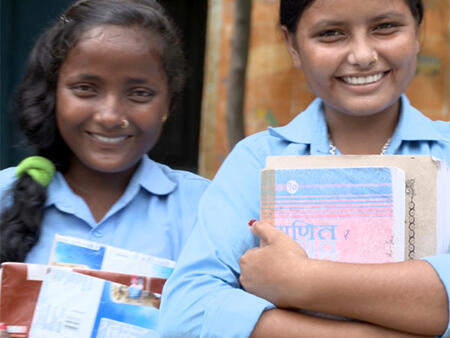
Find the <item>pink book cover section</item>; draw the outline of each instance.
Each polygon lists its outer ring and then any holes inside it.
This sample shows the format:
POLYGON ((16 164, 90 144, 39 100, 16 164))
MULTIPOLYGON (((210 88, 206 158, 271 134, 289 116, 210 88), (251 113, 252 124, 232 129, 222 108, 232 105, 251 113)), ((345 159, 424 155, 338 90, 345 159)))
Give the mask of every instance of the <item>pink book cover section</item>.
POLYGON ((368 167, 364 168, 288 169, 274 170, 274 184, 262 185, 261 218, 273 220, 274 225, 289 235, 305 249, 309 257, 314 258, 345 262, 370 263, 395 262, 394 248, 395 242, 392 174, 390 168, 368 167))

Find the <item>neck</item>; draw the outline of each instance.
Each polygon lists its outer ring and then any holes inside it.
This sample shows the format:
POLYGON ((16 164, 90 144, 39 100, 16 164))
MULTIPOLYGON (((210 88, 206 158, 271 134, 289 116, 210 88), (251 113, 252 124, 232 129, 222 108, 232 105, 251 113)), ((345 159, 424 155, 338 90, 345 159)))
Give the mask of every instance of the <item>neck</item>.
POLYGON ((341 113, 325 108, 325 112, 330 140, 339 149, 342 154, 379 154, 392 135, 398 122, 399 112, 399 103, 392 106, 388 109, 379 113, 366 116, 354 116, 341 113))
POLYGON ((128 184, 131 177, 135 170, 134 168, 125 172, 117 173, 102 173, 86 168, 82 169, 80 168, 76 169, 72 165, 64 175, 66 180, 73 190, 83 192, 81 193, 94 194, 105 192, 110 193, 114 191, 123 192, 128 184))
POLYGON ((94 170, 88 167, 76 160, 73 160, 68 170, 64 175, 67 182, 75 194, 81 197, 87 204, 96 221, 100 221, 103 217, 124 192, 131 178, 137 167, 136 165, 129 169, 118 173, 105 173, 94 170))

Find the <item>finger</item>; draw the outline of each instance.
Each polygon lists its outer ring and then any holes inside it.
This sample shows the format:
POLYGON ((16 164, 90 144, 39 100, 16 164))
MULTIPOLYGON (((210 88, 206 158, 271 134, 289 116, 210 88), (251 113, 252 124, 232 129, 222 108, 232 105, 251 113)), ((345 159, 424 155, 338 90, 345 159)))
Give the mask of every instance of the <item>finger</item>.
POLYGON ((259 248, 255 247, 246 251, 240 258, 239 263, 241 267, 247 263, 248 257, 252 255, 255 251, 259 250, 259 248))
POLYGON ((272 225, 266 222, 256 221, 250 225, 250 229, 254 235, 256 235, 260 240, 260 246, 262 247, 270 244, 279 236, 280 232, 280 230, 279 230, 272 225))

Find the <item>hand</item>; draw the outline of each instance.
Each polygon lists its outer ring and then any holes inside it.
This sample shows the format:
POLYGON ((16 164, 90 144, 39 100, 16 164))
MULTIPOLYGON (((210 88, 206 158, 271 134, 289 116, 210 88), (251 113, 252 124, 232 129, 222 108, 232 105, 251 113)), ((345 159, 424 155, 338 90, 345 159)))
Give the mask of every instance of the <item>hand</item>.
POLYGON ((240 259, 240 265, 241 269, 240 282, 246 291, 253 294, 266 299, 279 307, 289 308, 294 306, 295 302, 292 302, 293 294, 296 294, 301 286, 301 276, 304 265, 308 260, 306 253, 301 246, 282 231, 267 223, 261 222, 255 222, 250 228, 253 234, 260 238, 261 247, 248 250, 240 259))

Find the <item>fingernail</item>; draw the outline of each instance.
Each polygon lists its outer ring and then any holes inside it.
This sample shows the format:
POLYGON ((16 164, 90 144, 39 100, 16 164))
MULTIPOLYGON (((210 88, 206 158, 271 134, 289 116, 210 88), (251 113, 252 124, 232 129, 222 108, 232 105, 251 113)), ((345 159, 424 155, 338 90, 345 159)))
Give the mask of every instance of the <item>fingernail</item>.
POLYGON ((253 226, 253 225, 256 221, 257 220, 253 219, 249 221, 248 224, 249 226, 253 226))
POLYGON ((0 323, 0 331, 6 331, 6 324, 4 323, 0 323))

